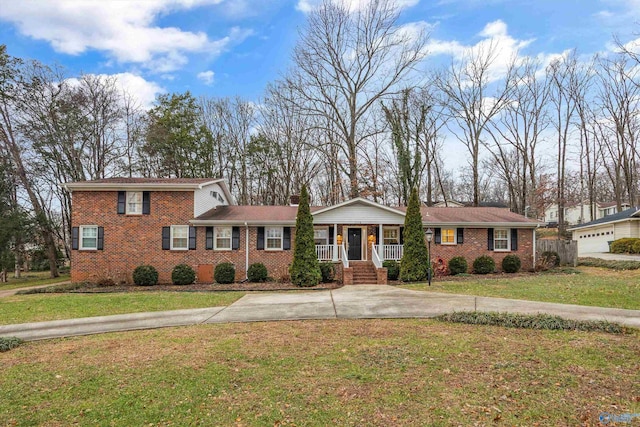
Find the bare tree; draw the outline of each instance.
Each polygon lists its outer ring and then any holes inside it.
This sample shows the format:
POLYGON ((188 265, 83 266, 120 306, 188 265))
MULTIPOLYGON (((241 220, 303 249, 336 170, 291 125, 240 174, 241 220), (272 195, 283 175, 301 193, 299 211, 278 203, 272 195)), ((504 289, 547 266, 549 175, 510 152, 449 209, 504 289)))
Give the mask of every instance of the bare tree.
POLYGON ((286 81, 297 95, 293 98, 310 116, 322 116, 330 123, 336 137, 334 142, 346 157, 351 197, 359 196, 359 167, 358 150, 370 131, 366 130, 365 123, 368 111, 384 96, 395 92, 399 83, 425 55, 424 48, 427 37, 424 33, 412 34, 397 25, 399 10, 391 0, 373 0, 358 8, 350 9, 349 2, 339 2, 324 0, 310 15, 293 54, 295 66, 286 81))
POLYGON ((492 126, 487 129, 492 136, 493 144, 488 146, 496 165, 500 170, 499 175, 503 177, 507 186, 510 202, 510 206, 513 211, 524 214, 528 207, 540 205, 535 199, 535 193, 537 173, 537 147, 548 124, 546 109, 549 98, 549 83, 547 79, 539 77, 539 63, 531 59, 526 59, 515 68, 513 75, 513 90, 510 101, 506 103, 498 121, 494 121, 492 126))
POLYGON ((466 147, 471 157, 470 162, 472 177, 471 183, 473 190, 472 197, 473 205, 478 206, 480 199, 480 175, 479 170, 480 148, 484 141, 486 132, 491 120, 495 118, 509 101, 512 90, 512 79, 513 63, 509 65, 504 76, 498 81, 492 81, 490 70, 498 54, 495 44, 491 43, 469 51, 465 59, 458 63, 454 63, 446 70, 436 77, 435 83, 442 93, 450 116, 457 125, 452 131, 456 136, 466 147), (490 86, 492 82, 496 89, 490 92, 490 86))
POLYGON ((615 190, 617 206, 619 211, 624 198, 632 205, 639 203, 638 190, 638 140, 640 129, 640 118, 638 113, 640 106, 640 87, 635 83, 638 73, 638 66, 630 66, 628 57, 621 56, 611 60, 601 60, 597 69, 598 78, 598 98, 601 109, 600 128, 600 135, 609 155, 609 160, 616 172, 610 176, 615 190), (623 188, 619 185, 622 178, 623 188))
POLYGON ((552 114, 551 122, 556 134, 557 148, 557 169, 556 202, 558 206, 558 236, 564 236, 566 228, 564 211, 567 200, 566 185, 566 174, 567 152, 571 136, 572 125, 577 107, 571 89, 577 85, 576 81, 579 77, 577 71, 578 63, 575 52, 553 62, 548 67, 547 72, 551 81, 550 91, 550 99, 552 114))

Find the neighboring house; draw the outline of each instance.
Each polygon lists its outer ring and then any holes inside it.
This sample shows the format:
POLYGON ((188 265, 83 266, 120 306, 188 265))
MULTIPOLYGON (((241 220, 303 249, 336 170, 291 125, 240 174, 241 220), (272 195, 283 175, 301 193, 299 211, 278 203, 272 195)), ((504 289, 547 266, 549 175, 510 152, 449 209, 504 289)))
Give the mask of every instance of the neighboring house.
MULTIPOLYGON (((569 204, 564 207, 565 221, 568 225, 576 225, 591 221, 590 205, 587 203, 580 203, 576 204, 569 204)), ((616 202, 605 202, 601 203, 594 203, 595 218, 592 220, 600 219, 617 212, 617 206, 616 202)), ((545 211, 544 222, 548 224, 553 224, 558 222, 558 205, 556 204, 548 207, 545 211)), ((625 210, 631 206, 627 203, 622 203, 622 209, 625 210)))
POLYGON ((609 243, 615 240, 622 238, 632 237, 636 238, 640 237, 640 209, 636 208, 631 208, 621 212, 612 214, 602 218, 580 225, 568 229, 572 234, 572 239, 577 241, 578 249, 578 257, 586 253, 594 253, 609 252, 609 243))
MULTIPOLYGON (((71 280, 75 281, 107 279, 130 281, 132 272, 138 265, 151 264, 159 271, 161 282, 169 282, 173 266, 182 263, 190 264, 197 272, 199 281, 210 283, 214 266, 222 262, 232 262, 236 267, 236 280, 244 280, 249 265, 260 261, 267 267, 269 275, 277 280, 288 278, 288 268, 292 261, 297 206, 235 206, 224 181, 213 179, 167 179, 116 178, 93 181, 68 183, 64 185, 72 194, 72 235, 71 280)), ((388 259, 401 260, 403 249, 403 227, 406 208, 384 206, 363 198, 357 198, 333 206, 312 208, 316 252, 319 260, 335 263, 338 277, 346 284, 364 282, 386 283, 386 271, 381 268, 381 262, 388 259)), ((449 260, 455 256, 464 256, 470 264, 480 255, 488 255, 494 258, 499 269, 504 255, 515 254, 521 258, 523 270, 534 267, 535 230, 539 223, 501 208, 443 208, 422 206, 423 227, 432 229, 431 258, 449 260)))

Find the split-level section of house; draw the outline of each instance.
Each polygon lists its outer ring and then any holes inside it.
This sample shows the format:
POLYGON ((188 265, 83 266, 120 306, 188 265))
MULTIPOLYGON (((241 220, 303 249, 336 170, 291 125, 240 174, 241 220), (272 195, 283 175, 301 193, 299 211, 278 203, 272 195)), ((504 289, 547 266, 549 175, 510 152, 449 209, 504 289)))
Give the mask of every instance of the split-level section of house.
MULTIPOLYGON (((270 277, 278 280, 287 278, 289 266, 292 262, 297 206, 236 206, 223 179, 172 179, 114 178, 101 180, 68 183, 64 185, 72 194, 72 244, 71 281, 92 281, 108 278, 118 281, 130 281, 133 270, 141 264, 153 265, 159 272, 161 282, 170 282, 172 268, 181 263, 191 265, 198 273, 198 281, 212 283, 214 266, 225 261, 235 264, 237 281, 245 279, 248 266, 259 261, 266 266, 270 277)), ((401 260, 403 253, 403 228, 406 208, 385 206, 362 198, 356 198, 333 206, 312 207, 316 253, 319 261, 335 263, 338 278, 345 283, 386 283, 386 272, 382 267, 383 260, 401 260)), ((499 269, 504 255, 515 254, 520 257, 523 269, 532 269, 535 263, 535 229, 539 223, 501 208, 455 208, 422 206, 423 229, 432 228, 431 259, 448 261, 455 256, 464 256, 470 264, 480 255, 491 255, 499 269)))

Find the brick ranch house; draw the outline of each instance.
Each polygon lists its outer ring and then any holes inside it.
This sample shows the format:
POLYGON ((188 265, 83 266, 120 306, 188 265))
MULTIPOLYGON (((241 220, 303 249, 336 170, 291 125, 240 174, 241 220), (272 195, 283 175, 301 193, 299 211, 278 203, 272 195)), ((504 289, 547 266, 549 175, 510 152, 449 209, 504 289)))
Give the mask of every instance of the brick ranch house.
MULTIPOLYGON (((112 178, 99 180, 67 183, 63 186, 72 193, 72 239, 71 278, 73 282, 107 279, 130 282, 134 268, 145 263, 158 269, 160 282, 170 282, 172 269, 176 264, 185 263, 195 268, 200 282, 213 282, 213 267, 222 262, 232 262, 236 268, 236 281, 245 279, 248 266, 259 261, 267 267, 269 275, 275 279, 288 278, 288 267, 292 261, 297 206, 236 206, 223 179, 174 179, 112 178)), ((380 264, 386 259, 401 260, 403 248, 403 227, 406 208, 385 206, 362 198, 357 198, 332 206, 311 208, 314 219, 315 242, 318 259, 335 263, 338 278, 345 283, 386 283, 386 270, 380 264)), ((516 254, 521 258, 523 270, 532 269, 535 263, 535 229, 539 223, 501 208, 426 207, 422 206, 423 227, 433 229, 431 260, 441 258, 448 262, 453 256, 464 256, 470 264, 479 255, 490 255, 499 269, 505 255, 516 254)))

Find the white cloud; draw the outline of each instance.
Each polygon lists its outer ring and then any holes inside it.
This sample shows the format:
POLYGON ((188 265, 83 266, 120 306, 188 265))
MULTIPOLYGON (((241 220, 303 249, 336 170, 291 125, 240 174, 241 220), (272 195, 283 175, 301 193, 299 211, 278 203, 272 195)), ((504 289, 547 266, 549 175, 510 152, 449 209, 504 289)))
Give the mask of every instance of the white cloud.
MULTIPOLYGON (((304 13, 309 13, 315 9, 321 4, 323 0, 298 0, 296 7, 296 9, 304 13)), ((349 6, 350 10, 354 11, 363 9, 370 4, 372 0, 332 0, 336 3, 342 3, 349 6)), ((396 4, 400 10, 416 5, 420 0, 396 0, 396 4)))
POLYGON ((153 81, 149 81, 138 75, 126 72, 113 75, 111 75, 117 79, 117 83, 121 89, 138 100, 143 108, 150 108, 153 104, 158 94, 166 93, 165 89, 153 81))
POLYGON ((202 81, 205 85, 209 85, 213 84, 214 80, 215 73, 210 70, 206 70, 208 71, 201 72, 197 74, 197 78, 202 81))
POLYGON ((56 51, 73 55, 77 55, 92 49, 105 52, 118 62, 139 64, 148 69, 162 73, 170 72, 184 66, 188 61, 188 54, 199 53, 218 55, 234 43, 239 43, 252 32, 234 27, 227 36, 218 40, 211 40, 206 33, 187 31, 174 27, 160 27, 153 23, 159 16, 180 9, 189 9, 204 5, 218 5, 225 0, 152 0, 132 2, 127 1, 77 0, 59 0, 57 1, 13 1, 3 2, 0 12, 0 19, 14 23, 21 33, 32 38, 49 42, 56 51))
POLYGON ((498 80, 504 76, 511 62, 516 58, 520 56, 520 51, 530 45, 535 39, 519 40, 509 35, 507 24, 501 20, 498 20, 487 23, 485 26, 477 35, 483 39, 473 45, 464 45, 457 41, 445 41, 434 39, 430 40, 427 47, 429 55, 438 55, 443 54, 450 55, 457 61, 468 59, 470 57, 484 57, 491 53, 492 61, 489 71, 489 80, 494 81, 498 80))

